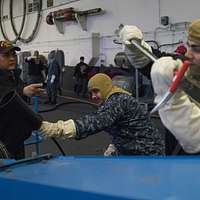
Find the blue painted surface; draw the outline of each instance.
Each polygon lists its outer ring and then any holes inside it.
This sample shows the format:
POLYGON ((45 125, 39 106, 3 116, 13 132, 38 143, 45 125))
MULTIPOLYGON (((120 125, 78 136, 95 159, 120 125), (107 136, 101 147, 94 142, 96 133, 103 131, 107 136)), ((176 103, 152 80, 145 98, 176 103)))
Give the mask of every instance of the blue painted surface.
POLYGON ((108 158, 98 157, 58 157, 43 163, 42 162, 29 165, 22 165, 13 168, 11 172, 0 172, 0 194, 2 199, 28 199, 45 198, 49 200, 54 199, 128 199, 169 200, 200 199, 200 157, 170 157, 166 158, 150 157, 132 157, 108 158))

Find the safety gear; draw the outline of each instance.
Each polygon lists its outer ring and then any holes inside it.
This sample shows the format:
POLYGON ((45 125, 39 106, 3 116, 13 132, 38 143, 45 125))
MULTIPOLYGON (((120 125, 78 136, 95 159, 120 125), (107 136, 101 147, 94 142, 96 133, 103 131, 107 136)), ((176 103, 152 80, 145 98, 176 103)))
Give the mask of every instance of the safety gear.
POLYGON ((123 27, 123 28, 120 32, 120 38, 123 44, 123 47, 126 54, 129 60, 133 67, 138 68, 142 68, 149 64, 152 61, 146 56, 138 49, 132 44, 131 45, 131 40, 134 40, 146 49, 151 52, 152 52, 152 50, 150 46, 143 40, 143 35, 140 29, 135 26, 131 26, 127 25, 123 27))
POLYGON ((115 86, 113 86, 111 90, 107 95, 106 99, 108 99, 112 94, 119 93, 123 93, 127 94, 131 96, 132 94, 129 92, 119 87, 115 86))
POLYGON ((53 75, 51 77, 50 83, 53 84, 56 77, 53 73, 53 75))
MULTIPOLYGON (((139 69, 143 68, 148 65, 148 64, 152 62, 151 59, 150 59, 136 47, 134 45, 130 44, 128 44, 127 46, 126 44, 124 51, 126 54, 130 63, 131 63, 134 68, 138 68, 139 69)), ((151 52, 152 52, 151 48, 146 42, 142 40, 143 41, 135 41, 139 43, 140 43, 141 47, 142 45, 143 47, 151 52)))
POLYGON ((142 46, 152 52, 151 48, 143 39, 143 35, 141 31, 138 27, 131 25, 132 26, 128 25, 125 25, 120 32, 120 40, 121 40, 123 44, 128 45, 132 44, 131 43, 131 39, 132 40, 140 41, 142 46))
MULTIPOLYGON (((195 104, 191 102, 190 98, 185 94, 185 92, 178 89, 175 94, 159 111, 159 115, 163 123, 173 134, 177 139, 183 148, 187 153, 196 153, 200 151, 200 131, 199 127, 200 121, 200 110, 195 104)), ((173 79, 175 71, 181 64, 181 60, 174 60, 170 57, 162 57, 156 61, 152 67, 151 74, 152 81, 155 93, 157 94, 155 101, 159 102, 169 87, 173 79)))
POLYGON ((120 38, 121 41, 125 44, 130 44, 130 41, 133 39, 143 40, 143 35, 141 31, 138 27, 131 25, 125 25, 121 30, 119 34, 120 38))
POLYGON ((126 91, 121 88, 114 86, 113 87, 112 80, 108 75, 102 73, 98 73, 89 80, 88 85, 88 90, 90 91, 96 89, 98 89, 100 92, 102 96, 103 100, 105 100, 109 98, 112 94, 117 93, 125 93, 130 95, 132 94, 126 91))
POLYGON ((188 40, 192 41, 198 44, 200 44, 200 19, 196 19, 198 20, 194 20, 190 25, 188 29, 188 40))
POLYGON ((109 157, 110 156, 114 156, 118 155, 117 150, 117 149, 114 144, 109 144, 109 145, 105 152, 104 151, 104 156, 109 157))
POLYGON ((179 60, 175 60, 171 57, 163 57, 159 59, 153 64, 151 72, 151 77, 154 90, 154 91, 156 95, 154 102, 155 100, 155 103, 161 102, 160 101, 168 90, 171 84, 174 77, 175 73, 182 64, 182 61, 178 59, 179 60))
POLYGON ((159 114, 162 121, 165 126, 172 132, 179 142, 183 148, 187 153, 195 153, 200 152, 200 131, 199 127, 200 121, 200 108, 193 103, 189 98, 183 91, 179 92, 176 93, 172 99, 170 105, 169 103, 164 106, 159 110, 159 114))
POLYGON ((74 138, 76 135, 76 127, 74 121, 71 119, 66 121, 59 120, 58 122, 54 123, 49 122, 45 121, 43 121, 41 126, 39 130, 41 132, 47 137, 58 137, 64 139, 74 138))

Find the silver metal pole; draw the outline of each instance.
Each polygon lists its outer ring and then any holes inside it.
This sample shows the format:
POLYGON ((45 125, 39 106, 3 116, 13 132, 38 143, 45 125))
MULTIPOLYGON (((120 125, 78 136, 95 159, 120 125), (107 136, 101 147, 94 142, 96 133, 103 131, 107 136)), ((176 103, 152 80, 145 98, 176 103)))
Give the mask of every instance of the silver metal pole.
POLYGON ((131 40, 131 43, 136 47, 149 58, 154 62, 158 59, 151 53, 146 49, 140 45, 134 40, 131 40))

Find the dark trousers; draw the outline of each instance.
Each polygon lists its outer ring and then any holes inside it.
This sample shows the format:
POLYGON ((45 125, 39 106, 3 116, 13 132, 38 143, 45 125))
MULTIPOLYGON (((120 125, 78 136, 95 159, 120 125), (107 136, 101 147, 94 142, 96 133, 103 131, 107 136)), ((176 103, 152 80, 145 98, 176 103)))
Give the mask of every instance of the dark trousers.
POLYGON ((56 82, 52 84, 49 82, 51 81, 47 82, 47 93, 49 101, 55 103, 57 99, 57 94, 58 86, 56 82))
POLYGON ((79 97, 80 93, 83 97, 84 96, 87 94, 87 88, 88 80, 85 78, 79 78, 81 77, 77 78, 75 85, 74 90, 79 97))

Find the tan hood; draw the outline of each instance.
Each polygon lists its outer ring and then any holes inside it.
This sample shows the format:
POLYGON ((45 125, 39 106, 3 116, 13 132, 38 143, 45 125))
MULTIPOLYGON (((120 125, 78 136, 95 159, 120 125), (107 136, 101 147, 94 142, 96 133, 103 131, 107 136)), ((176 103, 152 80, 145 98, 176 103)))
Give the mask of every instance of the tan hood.
POLYGON ((121 88, 114 86, 113 86, 111 78, 105 74, 101 73, 98 73, 89 80, 88 85, 88 90, 90 91, 94 89, 98 89, 99 90, 101 94, 103 99, 106 100, 113 94, 116 93, 125 93, 129 95, 131 95, 132 94, 128 92, 121 88))

